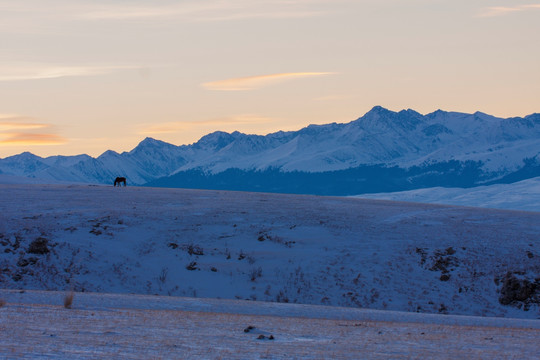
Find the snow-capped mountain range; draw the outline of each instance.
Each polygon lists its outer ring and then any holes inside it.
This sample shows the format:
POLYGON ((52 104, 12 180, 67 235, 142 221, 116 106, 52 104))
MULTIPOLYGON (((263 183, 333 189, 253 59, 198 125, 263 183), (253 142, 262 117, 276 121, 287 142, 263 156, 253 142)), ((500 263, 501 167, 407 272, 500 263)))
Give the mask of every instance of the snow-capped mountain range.
MULTIPOLYGON (((335 179, 341 188, 353 182, 357 185, 343 190, 343 194, 357 194, 366 192, 406 190, 428 186, 471 186, 493 182, 512 182, 540 175, 540 114, 503 119, 478 112, 473 114, 439 111, 424 115, 412 110, 393 111, 377 106, 357 120, 343 124, 311 125, 298 131, 272 133, 265 136, 244 134, 239 132, 227 133, 218 131, 207 135, 194 144, 178 146, 150 138, 145 139, 131 151, 120 153, 108 150, 96 158, 85 155, 42 158, 27 152, 0 160, 0 174, 33 178, 43 182, 64 181, 94 183, 111 183, 116 176, 126 176, 130 184, 181 187, 190 186, 194 182, 207 184, 200 187, 217 188, 236 188, 230 184, 244 178, 247 190, 298 192, 288 187, 290 174, 301 175, 298 181, 311 184, 335 179), (270 187, 258 180, 256 174, 277 178, 275 187, 270 187)), ((328 193, 340 195, 339 191, 323 191, 319 187, 304 191, 310 193, 328 193)))

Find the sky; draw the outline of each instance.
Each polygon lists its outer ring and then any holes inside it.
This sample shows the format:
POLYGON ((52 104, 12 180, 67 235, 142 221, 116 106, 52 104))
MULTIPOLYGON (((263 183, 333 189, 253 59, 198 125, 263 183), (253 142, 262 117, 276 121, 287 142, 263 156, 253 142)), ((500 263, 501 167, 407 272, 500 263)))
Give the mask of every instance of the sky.
POLYGON ((357 119, 377 104, 395 111, 410 108, 424 114, 437 110, 468 112, 480 111, 500 117, 523 116, 540 111, 540 0, 161 0, 36 0, 14 1, 0 0, 0 158, 28 151, 41 156, 86 154, 97 156, 107 150, 129 151, 147 136, 178 145, 193 143, 212 131, 236 131, 262 135, 281 130, 297 130, 310 124, 343 123, 357 119))

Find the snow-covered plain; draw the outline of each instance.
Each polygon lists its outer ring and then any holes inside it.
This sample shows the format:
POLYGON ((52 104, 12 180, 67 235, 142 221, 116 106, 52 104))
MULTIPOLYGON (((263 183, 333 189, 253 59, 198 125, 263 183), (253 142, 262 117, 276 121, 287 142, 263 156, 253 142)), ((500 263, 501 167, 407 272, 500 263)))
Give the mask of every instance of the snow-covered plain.
POLYGON ((481 186, 470 188, 450 188, 438 187, 399 192, 386 193, 366 194, 358 195, 357 198, 428 203, 479 207, 518 210, 533 211, 540 212, 540 177, 533 178, 510 184, 497 184, 486 186, 481 186))
POLYGON ((537 298, 500 304, 501 290, 508 276, 533 283, 540 277, 540 213, 496 210, 345 198, 236 192, 79 185, 0 185, 0 287, 17 289, 64 290, 116 293, 129 293, 284 302, 417 312, 538 319, 540 314, 537 298))
POLYGON ((0 295, 7 303, 0 308, 0 358, 123 358, 168 359, 172 358, 227 359, 384 359, 393 358, 466 359, 531 359, 540 357, 540 349, 537 341, 540 335, 540 321, 422 314, 322 306, 245 301, 152 296, 87 293, 76 293, 71 310, 61 306, 65 292, 0 290, 0 295))

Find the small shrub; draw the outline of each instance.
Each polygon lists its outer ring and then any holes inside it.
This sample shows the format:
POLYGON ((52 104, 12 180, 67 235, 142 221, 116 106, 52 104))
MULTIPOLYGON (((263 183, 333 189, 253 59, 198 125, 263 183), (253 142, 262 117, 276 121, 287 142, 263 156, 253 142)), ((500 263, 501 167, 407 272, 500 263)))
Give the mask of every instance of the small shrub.
POLYGON ((417 247, 415 250, 416 254, 420 255, 421 257, 420 264, 423 265, 425 264, 427 258, 427 254, 426 249, 420 248, 417 247))
POLYGON ((266 240, 283 245, 289 248, 290 248, 297 242, 293 241, 285 241, 282 237, 274 235, 270 235, 266 232, 264 231, 260 231, 262 232, 259 232, 257 240, 260 242, 262 242, 266 240))
POLYGON ((502 280, 502 285, 500 291, 499 303, 503 305, 513 305, 519 308, 525 304, 524 310, 528 310, 531 304, 540 304, 540 279, 535 279, 535 281, 530 281, 526 279, 521 279, 515 276, 516 272, 508 272, 502 280))
POLYGON ((13 244, 12 243, 13 250, 18 250, 23 239, 22 235, 18 234, 15 234, 15 240, 13 244))
POLYGON ((256 327, 249 325, 251 326, 249 326, 244 329, 244 333, 247 333, 251 331, 251 330, 255 328, 256 327))
POLYGON ((449 255, 454 255, 456 252, 455 248, 454 250, 453 247, 448 247, 446 250, 446 254, 449 255))
POLYGON ((35 265, 38 260, 38 258, 34 257, 31 257, 27 258, 22 258, 18 260, 17 265, 17 266, 21 267, 25 267, 29 265, 35 265))
POLYGON ((186 269, 191 271, 199 269, 197 267, 197 262, 193 261, 189 263, 186 267, 186 269))
POLYGON ((260 267, 256 268, 254 268, 250 270, 249 275, 250 275, 250 279, 251 281, 255 281, 258 278, 262 276, 262 268, 260 267))
POLYGON ((75 292, 71 291, 69 293, 65 295, 63 304, 66 309, 71 309, 74 298, 74 293, 75 292))
POLYGON ((95 228, 89 231, 89 233, 91 233, 97 236, 101 235, 102 233, 102 231, 97 228, 95 228))
POLYGON ((286 295, 283 290, 279 290, 281 291, 276 295, 276 302, 285 303, 289 303, 289 299, 286 295))
POLYGON ((444 314, 448 314, 448 310, 446 306, 444 305, 446 304, 440 304, 440 306, 438 310, 439 313, 444 314))
POLYGON ((261 334, 256 338, 259 340, 274 340, 274 336, 272 335, 268 336, 268 337, 262 334, 261 334))
POLYGON ((28 259, 22 258, 18 260, 17 265, 17 266, 22 267, 26 267, 29 263, 28 259))
POLYGON ((203 250, 200 246, 192 244, 188 244, 188 245, 181 246, 183 250, 187 251, 190 256, 192 255, 196 255, 200 256, 204 255, 204 251, 203 250))
POLYGON ((38 238, 31 242, 30 244, 27 252, 30 253, 37 254, 41 255, 49 253, 48 245, 48 241, 47 239, 42 237, 38 237, 38 238))
POLYGON ((168 273, 168 267, 167 269, 166 267, 162 269, 158 277, 158 281, 163 284, 166 281, 168 273))

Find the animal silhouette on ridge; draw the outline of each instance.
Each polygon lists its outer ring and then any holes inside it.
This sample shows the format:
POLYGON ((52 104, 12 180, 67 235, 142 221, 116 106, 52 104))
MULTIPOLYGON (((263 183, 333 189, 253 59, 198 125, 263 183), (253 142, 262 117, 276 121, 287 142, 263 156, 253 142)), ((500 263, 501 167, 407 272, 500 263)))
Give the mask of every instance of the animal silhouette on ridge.
POLYGON ((115 188, 118 184, 119 187, 123 183, 124 186, 126 186, 126 178, 124 177, 117 177, 114 182, 114 183, 115 188))

